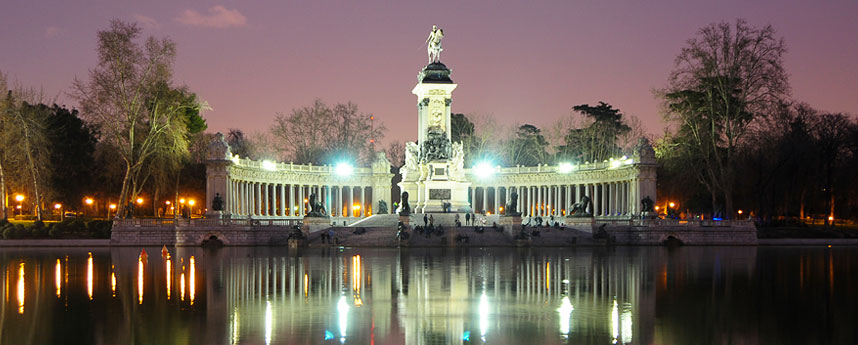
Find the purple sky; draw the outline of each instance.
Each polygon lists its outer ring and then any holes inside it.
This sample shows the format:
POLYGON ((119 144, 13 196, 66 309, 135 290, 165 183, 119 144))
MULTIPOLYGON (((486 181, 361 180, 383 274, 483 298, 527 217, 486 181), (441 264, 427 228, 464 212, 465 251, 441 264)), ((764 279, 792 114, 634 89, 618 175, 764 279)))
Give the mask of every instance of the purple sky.
MULTIPOLYGON (((26 86, 41 87, 51 95, 68 91, 74 76, 84 77, 95 62, 96 31, 107 27, 110 18, 141 22, 147 35, 169 36, 179 45, 174 80, 187 85, 214 108, 205 114, 211 132, 236 127, 249 132, 266 130, 277 112, 286 112, 321 98, 329 103, 350 100, 388 126, 386 141, 416 139, 416 98, 410 93, 420 68, 426 63, 425 38, 434 23, 446 30, 442 60, 453 70, 452 79, 460 85, 454 93, 453 112, 490 114, 503 124, 530 123, 544 126, 569 113, 572 105, 605 101, 642 119, 648 132, 661 133, 663 125, 652 90, 664 86, 679 49, 701 27, 712 22, 745 18, 753 26, 772 24, 787 43, 786 67, 789 72, 794 97, 822 110, 858 114, 858 0, 809 1, 596 1, 444 1, 420 2, 392 1, 138 1, 104 0, 82 1, 4 0, 0 10, 0 69, 26 86)), ((63 103, 75 105, 67 96, 60 96, 63 103)))

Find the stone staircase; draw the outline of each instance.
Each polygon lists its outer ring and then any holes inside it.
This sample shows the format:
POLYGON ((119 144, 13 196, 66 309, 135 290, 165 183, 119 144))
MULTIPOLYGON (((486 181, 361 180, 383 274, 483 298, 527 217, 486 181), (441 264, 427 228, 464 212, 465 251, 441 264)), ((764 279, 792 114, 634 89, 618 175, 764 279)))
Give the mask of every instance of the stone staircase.
MULTIPOLYGON (((334 236, 333 243, 337 243, 341 246, 391 247, 395 247, 399 245, 399 240, 395 238, 397 231, 394 225, 393 227, 360 227, 367 231, 362 234, 354 234, 358 227, 335 227, 331 228, 334 232, 334 236)), ((321 233, 327 233, 328 229, 309 234, 308 246, 314 247, 321 246, 327 246, 327 243, 322 243, 321 238, 321 233)))

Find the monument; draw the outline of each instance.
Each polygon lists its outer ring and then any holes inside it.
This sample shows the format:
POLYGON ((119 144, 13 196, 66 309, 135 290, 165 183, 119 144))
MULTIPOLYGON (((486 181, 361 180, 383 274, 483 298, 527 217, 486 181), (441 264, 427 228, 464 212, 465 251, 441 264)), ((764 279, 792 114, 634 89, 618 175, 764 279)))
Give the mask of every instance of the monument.
POLYGON ((418 75, 418 82, 411 92, 417 97, 418 121, 418 141, 406 143, 406 163, 400 170, 403 180, 399 184, 400 189, 412 196, 412 208, 415 213, 443 212, 447 203, 452 211, 469 211, 468 189, 470 184, 464 173, 464 155, 461 143, 451 143, 451 112, 452 92, 457 86, 450 77, 452 71, 440 62, 441 40, 444 36, 443 30, 434 25, 427 41, 427 50, 429 62, 418 75))

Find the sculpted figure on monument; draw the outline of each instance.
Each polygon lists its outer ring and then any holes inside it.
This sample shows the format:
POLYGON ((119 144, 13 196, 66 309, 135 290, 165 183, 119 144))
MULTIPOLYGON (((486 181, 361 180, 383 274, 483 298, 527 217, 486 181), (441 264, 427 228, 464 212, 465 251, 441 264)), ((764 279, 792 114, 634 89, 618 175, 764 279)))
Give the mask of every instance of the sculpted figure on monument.
POLYGON ((413 171, 417 169, 418 162, 419 158, 419 150, 417 144, 413 142, 406 143, 405 156, 405 164, 404 166, 407 171, 413 171))
POLYGON ((223 200, 219 193, 216 193, 216 194, 212 201, 212 210, 217 211, 222 211, 223 209, 223 200))
POLYGON ((592 208, 592 203, 590 197, 585 195, 581 199, 579 202, 574 204, 571 210, 570 215, 573 217, 592 217, 592 213, 588 211, 592 208))
POLYGON ((444 36, 443 30, 439 28, 434 24, 429 36, 426 41, 427 43, 427 52, 430 64, 434 62, 440 62, 440 53, 443 49, 441 47, 441 41, 444 36))
POLYGON ((509 216, 518 216, 522 214, 516 210, 518 201, 518 195, 517 193, 514 189, 511 193, 510 198, 510 202, 505 206, 504 210, 506 215, 509 216))
POLYGON ((450 176, 454 179, 464 179, 464 157, 463 146, 461 142, 457 142, 452 144, 452 161, 450 165, 450 176))
POLYGON ((306 215, 309 217, 326 217, 326 211, 322 203, 317 200, 317 195, 315 192, 310 194, 309 199, 309 204, 312 210, 306 215))
POLYGON ((641 200, 642 210, 642 212, 654 212, 654 201, 648 196, 645 197, 645 198, 641 200))
POLYGON ((423 145, 423 150, 421 158, 421 161, 426 162, 437 160, 441 160, 450 158, 450 150, 451 152, 450 142, 447 138, 445 133, 436 129, 430 129, 428 133, 426 142, 423 145))
POLYGON ((208 149, 208 160, 228 160, 232 158, 231 150, 222 133, 217 132, 214 140, 209 144, 208 149))
POLYGON ((409 196, 408 192, 402 192, 401 197, 401 202, 399 211, 399 215, 402 216, 409 216, 411 213, 410 206, 408 202, 408 198, 409 196))

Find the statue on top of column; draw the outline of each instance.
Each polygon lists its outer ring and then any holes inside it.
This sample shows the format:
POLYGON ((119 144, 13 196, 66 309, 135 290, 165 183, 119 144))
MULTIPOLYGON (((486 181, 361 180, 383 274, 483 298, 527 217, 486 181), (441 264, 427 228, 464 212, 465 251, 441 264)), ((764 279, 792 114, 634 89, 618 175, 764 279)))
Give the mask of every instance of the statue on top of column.
POLYGON ((444 36, 443 30, 435 25, 434 24, 429 36, 426 41, 428 43, 427 48, 427 52, 430 64, 436 62, 440 62, 440 54, 442 50, 441 41, 444 36))

